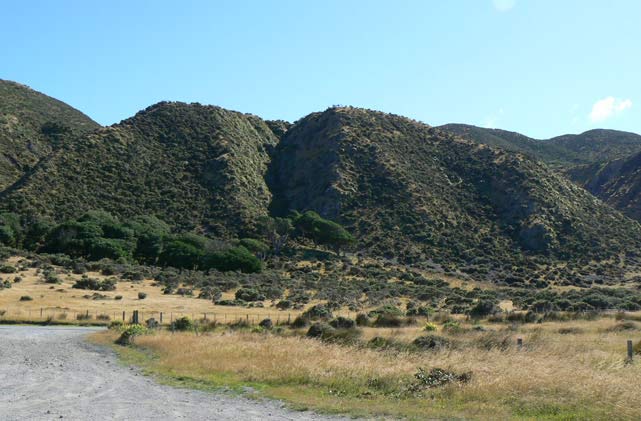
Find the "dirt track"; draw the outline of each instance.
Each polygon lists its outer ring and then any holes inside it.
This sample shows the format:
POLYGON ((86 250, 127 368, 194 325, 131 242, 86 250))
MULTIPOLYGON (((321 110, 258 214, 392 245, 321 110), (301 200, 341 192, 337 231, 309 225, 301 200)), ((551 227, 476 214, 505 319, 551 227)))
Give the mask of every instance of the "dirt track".
POLYGON ((0 420, 7 420, 172 420, 176 419, 195 420, 318 420, 331 418, 307 412, 295 412, 282 407, 277 401, 255 401, 222 393, 211 393, 174 388, 158 384, 151 379, 117 363, 115 355, 111 351, 86 343, 82 337, 93 330, 88 328, 59 327, 0 326, 0 420))

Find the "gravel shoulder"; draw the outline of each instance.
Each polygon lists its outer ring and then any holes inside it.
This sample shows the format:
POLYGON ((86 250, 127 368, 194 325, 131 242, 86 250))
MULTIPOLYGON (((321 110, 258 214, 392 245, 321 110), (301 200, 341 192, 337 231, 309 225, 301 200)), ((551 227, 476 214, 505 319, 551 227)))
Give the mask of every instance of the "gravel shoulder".
POLYGON ((85 342, 84 336, 100 328, 13 326, 0 326, 0 420, 179 420, 319 420, 340 419, 307 412, 298 412, 287 409, 280 402, 265 400, 258 401, 232 395, 182 389, 159 384, 135 370, 118 364, 116 355, 110 350, 85 342))

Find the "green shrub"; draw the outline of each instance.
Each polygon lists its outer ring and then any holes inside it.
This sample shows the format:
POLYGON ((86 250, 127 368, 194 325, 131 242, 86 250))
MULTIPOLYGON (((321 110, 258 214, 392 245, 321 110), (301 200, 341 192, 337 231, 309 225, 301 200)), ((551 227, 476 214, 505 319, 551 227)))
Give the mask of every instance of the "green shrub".
POLYGON ((139 300, 143 300, 147 298, 147 293, 143 292, 138 292, 138 298, 139 300))
POLYGON ((433 323, 429 322, 425 324, 424 329, 426 331, 436 331, 437 329, 437 325, 433 323))
POLYGON ((328 319, 332 319, 332 312, 327 304, 318 304, 311 307, 302 314, 302 317, 308 320, 328 319))
POLYGON ((132 324, 125 327, 122 331, 120 337, 116 340, 116 344, 122 345, 124 346, 133 344, 135 337, 148 333, 148 330, 143 326, 139 324, 132 324))
POLYGON ((339 316, 329 322, 330 326, 331 326, 336 329, 352 329, 356 327, 356 324, 354 320, 345 317, 339 316))
POLYGON ((19 300, 20 301, 31 301, 34 299, 30 296, 21 296, 19 300))
POLYGON ((247 302, 259 301, 263 301, 266 299, 265 295, 260 293, 256 290, 251 288, 241 288, 235 292, 235 299, 240 300, 247 302))
POLYGON ((172 330, 181 331, 186 331, 193 330, 194 326, 193 322, 189 318, 185 316, 177 319, 172 322, 171 327, 172 330))
POLYGON ((16 273, 17 271, 17 270, 14 266, 6 265, 1 265, 0 268, 0 273, 10 274, 12 273, 16 273))

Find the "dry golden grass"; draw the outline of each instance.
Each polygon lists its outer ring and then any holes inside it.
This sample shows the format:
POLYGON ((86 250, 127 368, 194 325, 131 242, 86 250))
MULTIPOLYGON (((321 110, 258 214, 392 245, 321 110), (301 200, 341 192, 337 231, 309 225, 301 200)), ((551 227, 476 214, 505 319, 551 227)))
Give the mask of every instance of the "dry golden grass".
MULTIPOLYGON (((173 317, 187 316, 196 319, 203 318, 206 312, 208 318, 223 322, 231 322, 240 318, 246 318, 255 323, 266 317, 271 316, 275 322, 287 320, 289 314, 294 319, 301 312, 296 310, 280 311, 275 308, 249 308, 213 305, 212 301, 185 296, 163 294, 161 288, 153 285, 155 281, 149 280, 138 282, 119 280, 115 291, 97 292, 108 297, 102 301, 84 298, 85 294, 91 296, 95 291, 73 289, 72 285, 82 276, 74 274, 59 274, 62 284, 47 284, 34 267, 14 274, 1 274, 0 278, 13 280, 17 275, 23 278, 21 282, 13 283, 11 288, 0 290, 0 320, 25 321, 40 321, 50 317, 59 322, 76 321, 76 315, 88 312, 95 321, 96 315, 104 314, 113 319, 121 319, 123 310, 129 318, 133 310, 139 310, 144 319, 151 317, 159 318, 159 313, 163 312, 165 323, 173 317), (137 297, 139 292, 147 293, 147 297, 141 300, 137 297), (30 296, 33 301, 20 301, 21 296, 30 296), (115 296, 122 296, 121 300, 116 300, 115 296)), ((108 277, 95 272, 88 272, 89 277, 103 279, 108 277)), ((15 257, 8 260, 9 264, 16 266, 19 258, 15 257)), ((233 291, 222 295, 227 299, 233 298, 233 291)))
MULTIPOLYGON (((386 351, 324 343, 302 337, 228 331, 202 335, 161 333, 137 338, 137 346, 152 351, 156 357, 146 362, 146 367, 153 372, 216 386, 249 383, 257 385, 265 395, 284 399, 297 405, 338 412, 349 412, 360 415, 393 415, 419 419, 433 417, 458 417, 478 419, 641 419, 641 396, 639 385, 641 366, 638 362, 625 364, 626 338, 641 338, 641 332, 608 333, 606 329, 616 322, 610 319, 564 323, 546 323, 524 327, 519 331, 512 331, 502 326, 490 326, 497 332, 470 332, 452 336, 460 345, 452 350, 435 352, 386 351), (433 389, 423 397, 413 397, 403 393, 419 367, 430 368, 438 367, 459 372, 472 371, 473 377, 469 384, 433 389), (511 345, 521 336, 526 346, 520 352, 513 344, 507 350, 485 349, 478 345, 485 335, 507 335, 511 345), (559 328, 577 327, 579 334, 560 334, 559 328)), ((364 337, 387 336, 408 342, 422 332, 417 328, 397 329, 365 329, 364 337)))

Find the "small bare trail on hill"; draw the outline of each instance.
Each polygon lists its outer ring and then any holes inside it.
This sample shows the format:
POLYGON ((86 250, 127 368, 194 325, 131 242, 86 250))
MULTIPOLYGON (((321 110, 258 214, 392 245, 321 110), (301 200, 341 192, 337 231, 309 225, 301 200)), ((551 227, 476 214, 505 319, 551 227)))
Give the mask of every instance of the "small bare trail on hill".
POLYGON ((62 327, 0 326, 0 420, 9 420, 233 420, 314 420, 337 419, 308 412, 291 411, 274 401, 256 401, 223 393, 212 393, 176 388, 159 384, 135 370, 118 364, 116 356, 112 351, 86 342, 83 336, 96 330, 91 328, 62 327))

